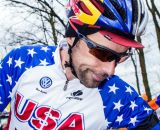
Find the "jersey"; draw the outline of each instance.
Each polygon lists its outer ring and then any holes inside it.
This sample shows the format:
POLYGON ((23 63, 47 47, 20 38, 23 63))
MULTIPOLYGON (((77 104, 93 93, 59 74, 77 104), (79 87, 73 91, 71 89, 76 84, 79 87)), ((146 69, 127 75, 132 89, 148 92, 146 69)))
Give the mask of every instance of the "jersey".
MULTIPOLYGON (((43 46, 37 45, 35 46, 25 46, 12 50, 3 60, 0 67, 0 111, 3 111, 9 102, 11 103, 11 115, 9 121, 9 130, 104 130, 112 128, 126 127, 129 129, 133 129, 152 117, 154 111, 149 106, 136 92, 133 87, 128 84, 117 76, 115 75, 107 79, 100 85, 96 88, 87 88, 76 78, 68 82, 66 91, 64 88, 67 80, 62 68, 59 51, 59 47, 49 46, 43 46)), ((153 123, 152 127, 156 130, 160 129, 159 125, 155 125, 158 123, 153 123)))

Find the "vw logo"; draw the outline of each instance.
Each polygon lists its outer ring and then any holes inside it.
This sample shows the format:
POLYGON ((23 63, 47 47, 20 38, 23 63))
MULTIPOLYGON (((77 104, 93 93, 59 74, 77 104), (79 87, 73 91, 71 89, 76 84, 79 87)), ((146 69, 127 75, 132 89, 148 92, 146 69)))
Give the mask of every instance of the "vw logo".
POLYGON ((45 89, 50 87, 52 85, 52 81, 49 77, 45 76, 47 77, 42 77, 40 80, 40 86, 45 89))

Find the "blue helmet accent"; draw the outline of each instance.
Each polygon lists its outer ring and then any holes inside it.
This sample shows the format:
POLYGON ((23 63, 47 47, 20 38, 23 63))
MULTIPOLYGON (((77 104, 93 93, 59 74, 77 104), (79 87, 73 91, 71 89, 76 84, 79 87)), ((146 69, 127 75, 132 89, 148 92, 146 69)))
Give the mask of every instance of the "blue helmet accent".
POLYGON ((144 5, 143 0, 89 0, 89 4, 84 0, 70 0, 72 4, 71 3, 71 8, 75 14, 75 18, 79 19, 82 23, 91 25, 96 26, 104 27, 111 30, 117 30, 125 34, 133 36, 139 36, 144 32, 148 19, 148 14, 144 5), (95 20, 94 23, 90 22, 88 22, 92 20, 90 19, 95 20), (93 7, 96 13, 94 16, 93 12, 94 14, 93 7), (76 13, 81 13, 78 15, 76 15, 76 13), (79 17, 83 15, 85 17, 79 17))
POLYGON ((114 28, 123 31, 121 32, 130 33, 132 28, 132 26, 131 28, 132 20, 132 6, 131 2, 133 1, 129 0, 121 0, 121 2, 118 0, 117 0, 117 4, 118 3, 120 7, 118 8, 123 8, 126 13, 126 17, 125 20, 126 18, 125 22, 122 17, 118 11, 113 5, 110 1, 111 0, 104 0, 104 5, 106 5, 110 10, 110 12, 112 12, 116 19, 115 20, 113 19, 109 19, 104 16, 103 17, 104 21, 103 19, 104 25, 105 23, 109 23, 108 27, 109 26, 110 28, 114 28))

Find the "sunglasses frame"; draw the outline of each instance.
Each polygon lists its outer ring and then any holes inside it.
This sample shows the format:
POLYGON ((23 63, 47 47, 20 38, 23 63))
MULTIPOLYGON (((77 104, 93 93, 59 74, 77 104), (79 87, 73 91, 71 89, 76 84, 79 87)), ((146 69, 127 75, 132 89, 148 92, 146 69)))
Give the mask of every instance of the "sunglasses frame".
POLYGON ((114 59, 117 63, 122 59, 120 58, 127 57, 127 58, 130 57, 133 53, 131 48, 128 49, 128 50, 124 52, 119 53, 111 49, 101 45, 97 43, 96 43, 85 36, 79 32, 72 22, 71 19, 69 21, 73 29, 74 29, 78 36, 78 38, 82 40, 87 44, 88 48, 93 49, 93 48, 105 51, 105 50, 111 52, 114 56, 115 57, 114 59))

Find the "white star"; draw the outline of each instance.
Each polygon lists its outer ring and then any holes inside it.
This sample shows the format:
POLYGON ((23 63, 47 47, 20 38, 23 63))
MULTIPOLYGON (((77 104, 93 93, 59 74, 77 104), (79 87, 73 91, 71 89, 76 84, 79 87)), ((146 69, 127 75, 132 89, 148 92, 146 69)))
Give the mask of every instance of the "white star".
POLYGON ((128 107, 132 109, 132 112, 136 106, 137 107, 136 103, 134 102, 136 101, 131 101, 131 105, 128 107))
POLYGON ((144 110, 148 112, 146 113, 149 114, 149 111, 153 109, 145 107, 144 106, 144 110))
POLYGON ((123 113, 121 116, 117 116, 117 117, 116 121, 120 123, 119 124, 123 121, 123 113))
POLYGON ((40 49, 46 52, 49 50, 47 46, 45 47, 43 47, 40 49))
POLYGON ((97 90, 100 92, 103 90, 101 88, 97 90))
POLYGON ((12 63, 12 58, 9 57, 8 61, 7 61, 9 68, 12 63))
POLYGON ((52 55, 53 58, 55 54, 55 53, 53 50, 52 55))
POLYGON ((138 122, 137 117, 136 115, 134 118, 130 118, 130 122, 128 122, 133 124, 134 127, 135 125, 135 123, 138 122))
POLYGON ((2 87, 1 83, 0 86, 1 87, 2 87))
POLYGON ((0 69, 2 69, 2 64, 0 64, 0 69))
POLYGON ((41 63, 39 64, 45 66, 50 63, 46 62, 46 59, 43 60, 40 60, 41 63))
POLYGON ((120 111, 120 107, 125 106, 121 104, 120 101, 120 99, 116 104, 114 101, 114 105, 115 105, 114 109, 118 109, 118 111, 120 111))
POLYGON ((126 91, 124 92, 129 92, 131 95, 133 91, 129 85, 127 88, 126 86, 126 91))
POLYGON ((24 68, 27 70, 34 68, 31 66, 28 68, 24 68))
POLYGON ((116 87, 115 84, 113 86, 109 86, 110 90, 109 89, 109 93, 112 92, 115 94, 117 89, 120 89, 116 87))
POLYGON ((8 75, 7 74, 7 78, 6 82, 7 80, 10 84, 11 86, 12 82, 12 78, 8 75))
POLYGON ((108 106, 103 106, 103 109, 106 109, 107 107, 108 106))
POLYGON ((21 68, 21 65, 25 62, 21 61, 21 58, 17 59, 19 60, 15 60, 16 64, 15 67, 17 67, 21 68))
POLYGON ((4 104, 3 103, 1 100, 1 96, 0 98, 0 104, 4 104))
POLYGON ((105 122, 106 126, 107 128, 111 122, 108 121, 108 119, 106 119, 106 124, 105 122))
POLYGON ((13 97, 13 93, 9 91, 9 95, 8 98, 12 98, 13 97))
POLYGON ((35 49, 28 49, 28 55, 31 55, 32 58, 34 54, 38 54, 33 50, 35 49))

